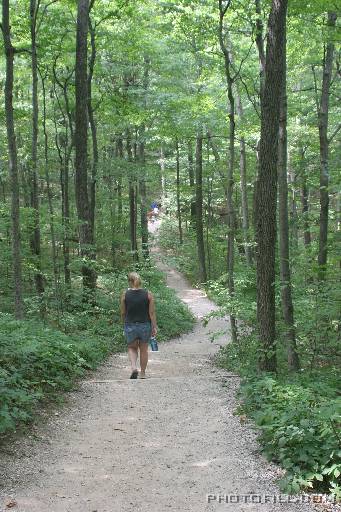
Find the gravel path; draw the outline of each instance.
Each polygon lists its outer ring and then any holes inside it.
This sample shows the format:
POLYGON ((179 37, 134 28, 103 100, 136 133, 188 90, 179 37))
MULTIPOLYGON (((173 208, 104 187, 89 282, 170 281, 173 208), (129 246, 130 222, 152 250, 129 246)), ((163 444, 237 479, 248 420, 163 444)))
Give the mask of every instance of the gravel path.
POLYGON ((223 340, 210 341, 209 331, 228 327, 224 321, 215 320, 210 322, 208 328, 203 328, 199 319, 215 307, 201 291, 192 289, 181 275, 159 262, 160 267, 167 273, 169 286, 173 287, 192 310, 198 319, 193 332, 161 346, 159 353, 151 353, 147 380, 128 380, 129 371, 126 354, 114 356, 75 391, 70 393, 67 404, 59 413, 54 413, 44 426, 34 427, 32 434, 1 453, 0 471, 2 492, 0 496, 3 509, 13 500, 13 510, 23 512, 160 512, 171 510, 178 512, 224 511, 312 511, 309 505, 271 504, 220 504, 215 500, 208 504, 207 495, 245 495, 251 493, 261 496, 279 494, 274 482, 278 469, 267 463, 258 453, 254 431, 233 414, 236 405, 235 392, 238 386, 238 378, 215 368, 210 360, 223 340))

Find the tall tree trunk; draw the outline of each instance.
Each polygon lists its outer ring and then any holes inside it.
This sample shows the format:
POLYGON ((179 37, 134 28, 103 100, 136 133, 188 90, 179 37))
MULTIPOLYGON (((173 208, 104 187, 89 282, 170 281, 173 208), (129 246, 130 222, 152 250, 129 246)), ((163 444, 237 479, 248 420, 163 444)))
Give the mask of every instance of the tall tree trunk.
POLYGON ((190 208, 191 226, 195 228, 196 211, 195 188, 194 168, 193 155, 193 150, 192 143, 190 140, 188 143, 188 165, 189 181, 191 193, 191 203, 190 208))
MULTIPOLYGON (((223 7, 223 1, 219 0, 219 37, 220 47, 224 57, 224 63, 226 83, 227 84, 229 120, 229 156, 227 178, 227 197, 228 229, 227 267, 228 277, 228 288, 231 299, 233 299, 235 290, 234 283, 234 251, 236 218, 235 213, 233 197, 234 175, 235 153, 235 101, 233 93, 233 80, 230 67, 231 65, 229 51, 226 45, 224 31, 224 17, 230 4, 230 1, 223 7)), ((237 343, 237 323, 234 315, 230 313, 230 320, 232 341, 237 343)))
POLYGON ((181 212, 180 191, 180 167, 179 148, 179 144, 177 138, 176 140, 176 190, 177 208, 178 226, 179 238, 179 242, 182 246, 183 242, 183 238, 182 223, 181 212))
POLYGON ((278 151, 278 139, 280 111, 279 107, 284 73, 283 62, 287 5, 287 0, 272 0, 272 4, 268 24, 268 28, 264 93, 261 100, 261 135, 259 149, 259 176, 257 186, 256 211, 257 268, 257 313, 259 337, 263 348, 263 352, 260 362, 260 369, 267 371, 276 371, 275 322, 275 262, 276 228, 277 169, 278 151))
POLYGON ((83 284, 86 299, 88 294, 93 300, 93 295, 96 285, 96 274, 91 264, 94 259, 94 241, 92 228, 88 190, 87 165, 87 131, 88 121, 87 108, 88 104, 87 61, 87 43, 89 0, 78 0, 77 23, 76 56, 75 81, 76 99, 75 132, 75 185, 76 201, 79 223, 80 241, 81 255, 85 261, 82 266, 83 284))
POLYGON ((15 315, 17 319, 22 319, 24 315, 24 311, 22 285, 22 268, 21 251, 20 228, 19 179, 18 173, 17 152, 14 122, 13 101, 14 58, 15 49, 12 45, 10 27, 9 0, 2 0, 2 28, 6 60, 5 102, 6 122, 10 179, 11 187, 11 213, 12 235, 12 253, 13 279, 15 299, 15 315))
POLYGON ((212 217, 212 197, 213 179, 207 176, 207 208, 206 231, 206 238, 207 256, 208 278, 210 281, 212 272, 212 259, 211 254, 212 250, 210 242, 210 233, 212 217))
MULTIPOLYGON (((329 152, 328 129, 329 97, 329 93, 332 76, 332 70, 334 54, 334 44, 331 38, 327 44, 324 58, 323 69, 322 89, 318 115, 318 122, 320 146, 320 211, 319 234, 319 252, 318 254, 319 276, 321 280, 325 277, 325 273, 327 261, 328 221, 329 211, 329 173, 328 164, 329 152)), ((329 12, 328 17, 327 26, 331 28, 335 27, 337 16, 336 12, 329 12)))
POLYGON ((195 170, 196 192, 196 232, 197 246, 199 269, 199 276, 200 282, 206 282, 207 278, 205 255, 203 224, 203 205, 202 174, 203 161, 202 154, 203 137, 202 128, 200 128, 197 135, 196 144, 196 161, 195 170))
POLYGON ((45 176, 47 191, 47 195, 49 211, 50 221, 51 242, 52 250, 52 257, 54 280, 55 289, 57 292, 58 284, 58 275, 57 256, 56 241, 54 221, 53 195, 51 188, 51 183, 49 171, 48 148, 48 135, 46 123, 46 91, 45 82, 46 76, 44 77, 40 74, 43 96, 43 118, 42 125, 43 123, 44 143, 45 171, 45 176))
POLYGON ((289 240, 288 196, 287 169, 287 102, 286 79, 286 29, 284 28, 283 64, 283 73, 282 92, 280 102, 279 144, 278 145, 278 163, 277 167, 278 175, 279 209, 279 243, 280 265, 281 293, 281 301, 283 316, 286 327, 287 356, 288 362, 288 366, 290 370, 297 371, 300 367, 296 344, 296 338, 294 322, 294 310, 292 298, 291 272, 290 267, 289 240))
MULTIPOLYGON (((91 171, 90 194, 90 207, 91 227, 94 238, 95 236, 95 221, 96 199, 96 186, 98 162, 99 156, 97 136, 97 129, 92 102, 92 81, 96 56, 96 48, 95 29, 91 22, 91 19, 89 15, 89 28, 91 44, 91 52, 89 62, 88 85, 88 114, 92 140, 92 162, 91 171)), ((91 8, 93 3, 91 2, 91 8)))
POLYGON ((142 254, 145 259, 149 258, 149 248, 148 225, 147 213, 148 209, 147 205, 146 188, 146 184, 144 176, 145 174, 145 127, 143 123, 140 128, 139 135, 140 138, 139 143, 139 164, 141 165, 140 172, 142 175, 139 180, 140 207, 141 238, 142 240, 142 254))
POLYGON ((71 155, 72 147, 72 142, 69 147, 65 146, 64 157, 61 170, 61 179, 63 184, 62 189, 62 215, 64 228, 63 237, 63 247, 64 269, 64 275, 65 283, 68 288, 71 288, 71 284, 70 257, 70 208, 69 185, 69 164, 71 155))
POLYGON ((36 271, 34 275, 37 293, 41 295, 44 291, 44 285, 43 276, 41 270, 41 243, 40 230, 39 207, 39 196, 37 170, 37 153, 38 131, 38 74, 37 57, 36 34, 36 29, 37 7, 36 0, 30 0, 30 20, 31 42, 31 62, 32 84, 32 135, 31 158, 31 208, 33 209, 34 221, 33 230, 30 241, 31 251, 35 258, 36 271))
MULTIPOLYGON (((139 145, 138 149, 140 168, 139 188, 140 198, 140 216, 141 230, 142 254, 145 259, 149 258, 149 243, 148 222, 147 213, 148 209, 147 205, 146 188, 146 183, 145 176, 146 172, 145 161, 145 125, 143 122, 139 129, 138 136, 139 134, 139 145)), ((150 60, 146 54, 144 58, 143 87, 144 93, 143 100, 143 104, 145 111, 147 108, 147 93, 149 82, 149 76, 150 60)))

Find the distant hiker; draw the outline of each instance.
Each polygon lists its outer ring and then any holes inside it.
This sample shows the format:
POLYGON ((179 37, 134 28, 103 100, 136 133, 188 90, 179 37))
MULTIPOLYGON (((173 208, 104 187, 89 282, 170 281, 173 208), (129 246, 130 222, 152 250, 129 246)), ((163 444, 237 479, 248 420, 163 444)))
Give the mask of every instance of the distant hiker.
POLYGON ((156 335, 157 331, 156 317, 154 297, 148 290, 141 288, 141 278, 135 271, 128 274, 129 288, 121 295, 121 317, 124 324, 124 331, 128 347, 128 351, 132 372, 130 378, 135 380, 138 376, 137 364, 138 348, 140 352, 140 365, 141 367, 140 378, 145 378, 145 373, 148 361, 148 343, 151 337, 156 335))
POLYGON ((154 216, 157 217, 159 213, 159 205, 158 203, 154 201, 151 205, 151 208, 154 216))

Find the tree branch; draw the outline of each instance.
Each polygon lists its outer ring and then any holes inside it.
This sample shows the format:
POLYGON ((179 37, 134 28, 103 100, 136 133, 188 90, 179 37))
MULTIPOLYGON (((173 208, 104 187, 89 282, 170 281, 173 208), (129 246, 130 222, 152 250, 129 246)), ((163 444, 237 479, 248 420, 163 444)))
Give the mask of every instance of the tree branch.
POLYGON ((334 138, 339 131, 340 131, 341 127, 341 123, 339 123, 339 124, 336 129, 335 129, 333 133, 328 139, 328 143, 330 143, 334 138))

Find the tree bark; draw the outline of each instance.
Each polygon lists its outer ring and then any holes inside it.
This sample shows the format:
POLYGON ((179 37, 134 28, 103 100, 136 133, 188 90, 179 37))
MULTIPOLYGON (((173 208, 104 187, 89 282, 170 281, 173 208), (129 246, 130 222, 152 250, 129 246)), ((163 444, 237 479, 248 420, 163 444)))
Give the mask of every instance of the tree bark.
POLYGON ((296 343, 296 338, 294 322, 294 310, 292 298, 291 272, 290 265, 289 242, 288 194, 287 171, 287 101, 286 78, 286 30, 284 27, 284 42, 282 60, 283 73, 282 92, 280 102, 279 136, 278 153, 278 163, 277 167, 278 175, 279 209, 279 243, 280 265, 281 293, 281 302, 284 321, 286 328, 287 357, 289 370, 297 371, 300 366, 296 343))
POLYGON ((287 0, 272 0, 272 4, 268 24, 268 28, 264 93, 261 99, 261 134, 259 148, 259 174, 257 186, 256 211, 257 268, 257 313, 259 337, 263 348, 263 352, 260 362, 260 368, 265 371, 276 372, 275 321, 275 261, 276 227, 277 170, 279 121, 280 113, 279 108, 283 79, 283 54, 284 48, 287 5, 287 0))
POLYGON ((94 242, 88 193, 87 160, 87 137, 88 117, 87 113, 88 99, 87 64, 87 44, 88 24, 89 0, 78 0, 77 23, 76 54, 75 82, 76 98, 75 133, 75 183, 76 203, 79 222, 80 243, 81 255, 84 262, 82 267, 84 298, 87 299, 88 294, 92 301, 96 283, 96 274, 93 268, 92 263, 94 259, 94 242))
POLYGON ((202 178, 202 167, 203 163, 202 154, 202 149, 203 139, 202 128, 200 128, 197 135, 196 144, 196 163, 195 170, 196 192, 196 232, 197 246, 199 269, 199 276, 200 282, 206 282, 207 278, 205 252, 203 226, 203 201, 202 178))
POLYGON ((16 138, 14 122, 13 101, 14 58, 15 49, 12 45, 11 39, 9 5, 9 0, 2 0, 2 28, 6 60, 5 100, 6 123, 9 165, 9 169, 11 188, 11 213, 12 235, 12 255, 13 279, 15 300, 14 309, 16 318, 21 320, 24 316, 24 310, 22 286, 22 266, 21 251, 20 228, 19 178, 18 171, 16 138))
POLYGON ((181 212, 180 191, 180 167, 179 148, 179 144, 177 138, 176 141, 176 190, 177 208, 178 226, 179 238, 179 242, 181 246, 183 243, 183 236, 182 223, 181 212))
MULTIPOLYGON (((324 279, 327 261, 328 226, 329 206, 329 171, 328 166, 329 152, 328 129, 329 99, 329 93, 332 76, 332 70, 334 54, 334 44, 331 39, 327 44, 323 66, 323 72, 322 89, 318 115, 318 121, 320 148, 320 211, 319 234, 319 251, 318 255, 319 275, 319 279, 324 279)), ((336 24, 337 14, 329 11, 328 16, 327 26, 333 28, 336 24)))

